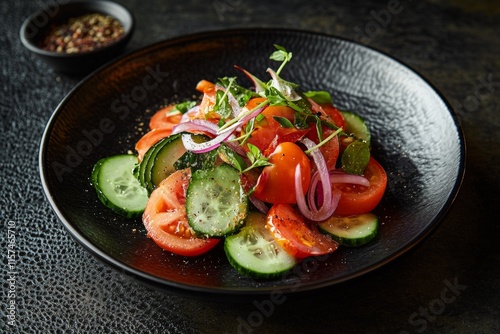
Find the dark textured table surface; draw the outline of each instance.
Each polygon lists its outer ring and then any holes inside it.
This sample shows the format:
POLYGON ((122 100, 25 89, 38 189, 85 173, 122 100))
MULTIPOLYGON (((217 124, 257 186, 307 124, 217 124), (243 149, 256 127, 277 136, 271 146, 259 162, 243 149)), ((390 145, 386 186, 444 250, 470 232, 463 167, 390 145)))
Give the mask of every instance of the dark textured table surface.
POLYGON ((52 211, 43 194, 38 168, 39 145, 44 128, 53 110, 82 77, 57 74, 23 48, 18 37, 23 20, 42 5, 58 1, 22 1, 5 0, 0 3, 2 26, 0 54, 2 90, 0 95, 1 121, 0 197, 1 227, 2 332, 25 333, 71 332, 78 333, 333 333, 500 333, 500 327, 500 209, 500 6, 497 1, 448 0, 402 1, 394 8, 395 1, 278 1, 218 0, 201 2, 186 0, 181 2, 161 0, 149 1, 119 0, 132 10, 137 20, 136 31, 126 51, 132 51, 158 41, 195 32, 241 27, 272 27, 301 29, 326 33, 352 39, 386 52, 412 67, 433 83, 454 107, 463 128, 467 143, 466 174, 459 194, 452 209, 435 232, 412 252, 365 276, 309 295, 290 296, 281 304, 262 312, 252 300, 231 305, 185 298, 149 288, 109 268, 84 250, 68 233, 52 211), (7 265, 10 253, 16 257, 14 272, 7 265), (9 229, 15 231, 15 241, 7 238, 9 229), (255 317, 257 311, 265 316, 255 317))

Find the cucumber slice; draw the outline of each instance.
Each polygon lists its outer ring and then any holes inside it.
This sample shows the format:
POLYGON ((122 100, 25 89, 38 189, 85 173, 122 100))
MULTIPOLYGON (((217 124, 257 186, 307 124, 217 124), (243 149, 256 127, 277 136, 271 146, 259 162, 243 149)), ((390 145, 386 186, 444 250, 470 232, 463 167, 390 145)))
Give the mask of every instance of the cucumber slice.
POLYGON ((367 213, 354 216, 348 216, 344 217, 338 216, 331 216, 329 219, 318 224, 319 230, 324 233, 328 234, 340 244, 353 247, 363 245, 372 240, 376 235, 378 231, 378 217, 372 213, 367 213))
POLYGON ((343 116, 345 121, 345 125, 344 132, 348 134, 351 134, 358 139, 365 141, 369 146, 371 138, 370 132, 363 118, 357 114, 347 111, 341 111, 342 116, 343 116))
POLYGON ((99 160, 94 167, 92 173, 92 182, 102 203, 112 210, 129 218, 141 215, 145 208, 148 198, 148 193, 141 185, 133 173, 135 167, 138 163, 138 157, 131 155, 118 155, 99 160))
POLYGON ((297 263, 296 259, 281 248, 276 242, 273 236, 265 226, 266 216, 259 212, 250 212, 246 220, 246 225, 236 234, 230 236, 225 239, 224 248, 227 257, 231 265, 242 274, 256 278, 265 279, 274 278, 278 277, 292 268, 297 263))
MULTIPOLYGON (((144 156, 139 168, 138 178, 142 186, 146 188, 150 194, 165 178, 177 170, 174 165, 187 151, 184 146, 182 141, 181 134, 176 134, 169 137, 164 138, 159 141, 148 150, 144 156)), ((194 142, 200 142, 207 141, 207 137, 203 135, 193 135, 194 142)))
POLYGON ((162 139, 155 144, 146 152, 140 165, 139 174, 139 180, 142 186, 147 189, 149 193, 165 178, 175 170, 173 168, 168 168, 169 162, 171 161, 170 167, 182 155, 186 152, 182 144, 180 134, 168 137, 162 139), (158 174, 163 166, 165 172, 162 173, 163 179, 158 175, 155 176, 156 183, 152 179, 153 173, 153 169, 156 164, 158 164, 156 170, 158 174), (171 160, 166 159, 165 154, 170 153, 174 155, 171 160), (164 149, 164 153, 161 160, 158 160, 158 154, 164 149), (179 150, 180 148, 183 153, 176 154, 179 150))
POLYGON ((174 163, 187 151, 182 142, 180 134, 163 139, 163 143, 152 155, 146 169, 147 190, 151 192, 155 188, 166 178, 171 174, 177 170, 174 167, 174 163))
POLYGON ((145 188, 147 188, 146 173, 147 167, 152 155, 155 154, 155 153, 160 145, 160 141, 148 149, 148 150, 144 155, 142 160, 139 165, 138 172, 137 171, 138 176, 137 177, 141 185, 145 188))
POLYGON ((248 211, 248 200, 241 185, 238 171, 234 168, 227 164, 222 164, 212 169, 206 170, 197 170, 193 173, 187 190, 186 199, 186 211, 189 224, 197 234, 210 237, 222 237, 231 234, 243 224, 248 211))

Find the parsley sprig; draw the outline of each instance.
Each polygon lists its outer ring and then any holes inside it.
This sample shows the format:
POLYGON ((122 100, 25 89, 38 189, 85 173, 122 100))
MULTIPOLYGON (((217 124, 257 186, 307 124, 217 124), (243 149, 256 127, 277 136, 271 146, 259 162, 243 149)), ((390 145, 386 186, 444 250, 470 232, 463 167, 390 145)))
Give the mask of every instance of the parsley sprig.
POLYGON ((247 146, 249 150, 247 153, 247 156, 251 164, 251 165, 246 168, 241 172, 246 172, 254 168, 259 167, 263 167, 271 165, 270 161, 269 163, 269 158, 264 156, 260 150, 259 148, 252 144, 248 143, 247 146))

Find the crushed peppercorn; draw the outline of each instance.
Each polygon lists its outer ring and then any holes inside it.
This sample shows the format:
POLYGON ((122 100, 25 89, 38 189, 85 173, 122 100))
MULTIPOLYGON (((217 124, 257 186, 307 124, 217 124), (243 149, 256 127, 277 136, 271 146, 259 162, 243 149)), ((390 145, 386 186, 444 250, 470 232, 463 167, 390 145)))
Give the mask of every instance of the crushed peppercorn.
POLYGON ((69 19, 67 23, 59 25, 53 27, 42 41, 39 46, 45 50, 61 53, 78 53, 89 52, 102 47, 112 44, 121 38, 124 33, 124 29, 121 23, 116 19, 110 16, 97 13, 93 13, 69 19))

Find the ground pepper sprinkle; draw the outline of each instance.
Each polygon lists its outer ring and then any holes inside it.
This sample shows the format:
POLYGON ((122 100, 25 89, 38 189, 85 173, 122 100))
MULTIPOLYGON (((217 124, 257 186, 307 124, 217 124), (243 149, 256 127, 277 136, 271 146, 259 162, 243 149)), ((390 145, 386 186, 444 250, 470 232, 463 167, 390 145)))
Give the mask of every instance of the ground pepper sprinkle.
POLYGON ((40 47, 45 50, 62 53, 78 53, 89 52, 113 43, 122 37, 124 33, 123 27, 119 21, 113 17, 97 13, 93 13, 69 19, 67 23, 53 27, 42 41, 40 47))

